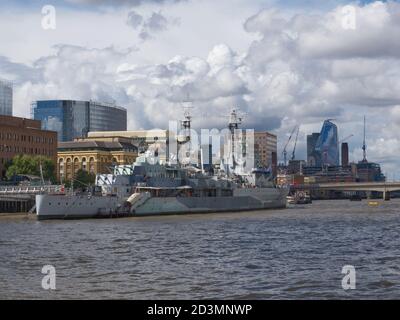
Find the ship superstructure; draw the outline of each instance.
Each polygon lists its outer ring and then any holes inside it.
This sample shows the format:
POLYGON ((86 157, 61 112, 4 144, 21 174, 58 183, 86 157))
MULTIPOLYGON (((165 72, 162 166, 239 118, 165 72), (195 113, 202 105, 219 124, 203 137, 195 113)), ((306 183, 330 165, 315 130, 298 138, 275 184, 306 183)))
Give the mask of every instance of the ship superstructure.
MULTIPOLYGON (((104 174, 96 176, 96 188, 89 194, 80 193, 51 195, 51 194, 37 195, 36 200, 37 215, 39 219, 131 216, 167 214, 181 214, 207 212, 238 211, 257 210, 276 208, 285 208, 288 189, 276 187, 268 173, 258 170, 238 173, 236 169, 238 162, 235 158, 234 130, 239 129, 240 120, 234 110, 231 114, 229 125, 232 141, 230 157, 232 157, 227 171, 223 168, 212 173, 205 173, 201 164, 198 168, 189 161, 184 164, 172 164, 160 161, 155 153, 148 152, 140 155, 132 165, 115 166, 113 174, 104 174)), ((185 113, 185 120, 181 123, 187 128, 191 127, 191 117, 185 113)), ((190 143, 190 135, 187 134, 185 143, 190 143)))

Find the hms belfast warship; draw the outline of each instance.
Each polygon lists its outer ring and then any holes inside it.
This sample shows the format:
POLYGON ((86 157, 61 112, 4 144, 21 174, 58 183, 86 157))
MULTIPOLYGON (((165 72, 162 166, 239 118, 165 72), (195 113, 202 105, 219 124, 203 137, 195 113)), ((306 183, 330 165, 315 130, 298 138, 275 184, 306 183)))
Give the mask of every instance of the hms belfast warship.
MULTIPOLYGON (((70 192, 54 194, 42 194, 36 196, 36 211, 38 219, 67 219, 157 215, 168 214, 210 213, 259 210, 285 208, 288 189, 275 186, 271 173, 261 170, 251 170, 247 173, 237 171, 233 151, 231 155, 232 164, 226 169, 220 168, 217 172, 208 173, 204 172, 202 163, 200 168, 190 164, 173 164, 161 161, 148 151, 140 155, 132 165, 123 165, 115 166, 113 174, 101 174, 96 176, 96 186, 88 193, 76 193, 70 192)), ((235 110, 230 114, 229 129, 232 138, 231 145, 234 146, 234 131, 239 128, 240 121, 235 110)), ((183 129, 190 129, 191 117, 186 112, 185 120, 181 121, 183 129)), ((190 132, 186 139, 185 143, 190 142, 190 132)))

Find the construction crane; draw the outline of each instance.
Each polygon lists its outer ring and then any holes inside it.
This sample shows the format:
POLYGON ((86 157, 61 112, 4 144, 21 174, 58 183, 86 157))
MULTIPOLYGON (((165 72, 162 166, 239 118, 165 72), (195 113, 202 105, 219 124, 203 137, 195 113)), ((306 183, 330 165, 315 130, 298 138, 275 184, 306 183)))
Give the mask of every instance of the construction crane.
POLYGON ((300 126, 297 126, 297 131, 295 141, 294 147, 292 153, 291 160, 294 160, 295 158, 295 153, 297 145, 298 138, 300 126))
POLYGON ((354 134, 352 134, 342 139, 338 142, 339 146, 342 142, 346 142, 344 141, 348 140, 354 136, 354 134))
POLYGON ((366 141, 366 118, 364 114, 364 129, 363 133, 364 135, 363 140, 363 144, 362 148, 363 152, 363 160, 361 160, 365 163, 368 162, 366 158, 366 148, 367 150, 366 141))
POLYGON ((297 127, 297 124, 293 129, 285 145, 282 153, 283 154, 284 162, 285 167, 287 164, 287 147, 290 142, 297 127))

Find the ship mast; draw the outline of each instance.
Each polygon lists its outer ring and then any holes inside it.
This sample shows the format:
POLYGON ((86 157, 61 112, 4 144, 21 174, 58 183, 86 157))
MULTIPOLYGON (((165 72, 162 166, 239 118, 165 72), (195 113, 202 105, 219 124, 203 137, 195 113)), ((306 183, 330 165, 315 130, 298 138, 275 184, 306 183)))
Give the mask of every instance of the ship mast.
POLYGON ((186 100, 183 106, 184 115, 184 119, 180 120, 181 130, 183 130, 184 135, 184 139, 183 140, 180 144, 182 145, 188 143, 188 150, 186 153, 186 157, 190 158, 189 159, 189 163, 190 165, 191 145, 191 124, 192 118, 190 110, 193 108, 192 105, 191 101, 187 100, 186 100))
POLYGON ((184 130, 185 138, 185 142, 190 142, 191 138, 191 123, 192 117, 190 113, 190 110, 192 107, 188 105, 187 105, 183 107, 184 109, 184 119, 180 121, 181 125, 181 129, 184 130))
POLYGON ((242 118, 238 116, 238 110, 234 108, 232 110, 230 115, 228 127, 230 132, 231 137, 231 154, 232 164, 232 168, 234 171, 236 166, 235 153, 234 155, 235 149, 235 130, 239 129, 239 126, 242 122, 242 118))

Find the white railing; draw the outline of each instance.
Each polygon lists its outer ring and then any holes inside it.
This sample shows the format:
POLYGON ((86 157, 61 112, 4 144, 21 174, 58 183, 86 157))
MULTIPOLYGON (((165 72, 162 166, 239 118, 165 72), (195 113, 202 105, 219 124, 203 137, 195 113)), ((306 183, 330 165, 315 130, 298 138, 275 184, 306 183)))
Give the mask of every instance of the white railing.
POLYGON ((47 193, 62 192, 63 187, 59 185, 46 185, 44 186, 0 186, 0 195, 22 194, 36 194, 47 193))

